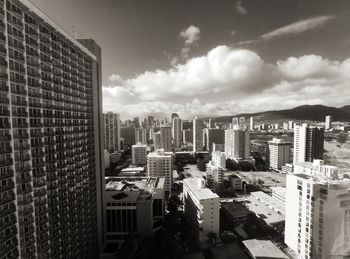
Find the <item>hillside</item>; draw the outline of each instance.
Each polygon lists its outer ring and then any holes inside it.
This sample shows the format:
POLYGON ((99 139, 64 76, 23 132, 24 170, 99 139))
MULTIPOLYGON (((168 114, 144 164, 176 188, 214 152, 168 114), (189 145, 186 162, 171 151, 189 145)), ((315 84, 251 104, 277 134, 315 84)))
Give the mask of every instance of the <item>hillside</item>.
POLYGON ((320 121, 324 121, 326 115, 330 115, 333 117, 333 121, 350 121, 350 105, 344 106, 340 108, 331 107, 320 105, 303 105, 291 109, 279 110, 268 111, 256 113, 246 113, 228 116, 217 117, 213 119, 217 122, 231 122, 233 116, 244 117, 248 118, 252 116, 256 117, 256 121, 269 120, 305 120, 320 121))

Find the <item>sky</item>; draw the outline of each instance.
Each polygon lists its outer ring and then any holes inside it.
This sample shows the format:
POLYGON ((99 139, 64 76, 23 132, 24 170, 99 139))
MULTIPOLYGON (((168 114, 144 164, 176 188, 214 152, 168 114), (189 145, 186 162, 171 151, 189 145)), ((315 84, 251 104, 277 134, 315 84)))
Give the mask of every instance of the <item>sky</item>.
POLYGON ((230 115, 246 112, 256 112, 274 109, 285 109, 307 104, 320 104, 338 107, 350 104, 350 0, 219 0, 73 0, 30 0, 65 29, 78 38, 93 38, 102 47, 103 95, 104 112, 111 111, 120 113, 122 119, 148 115, 167 116, 173 112, 177 112, 184 118, 230 115))

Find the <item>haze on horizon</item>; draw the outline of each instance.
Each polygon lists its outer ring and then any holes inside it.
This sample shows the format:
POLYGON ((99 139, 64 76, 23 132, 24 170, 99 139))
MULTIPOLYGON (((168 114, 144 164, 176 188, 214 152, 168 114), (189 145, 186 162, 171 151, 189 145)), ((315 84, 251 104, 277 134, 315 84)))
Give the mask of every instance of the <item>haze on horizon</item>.
POLYGON ((149 1, 83 0, 31 0, 70 32, 74 25, 74 33, 77 37, 94 38, 103 50, 103 95, 104 111, 113 111, 121 114, 122 119, 153 114, 161 116, 176 112, 182 117, 229 115, 244 112, 256 112, 274 109, 284 109, 306 104, 319 104, 338 107, 349 104, 350 88, 350 59, 348 54, 350 50, 350 1, 342 0, 335 2, 327 0, 298 1, 288 0, 281 2, 276 0, 202 1, 191 0, 169 1, 153 0, 149 1))

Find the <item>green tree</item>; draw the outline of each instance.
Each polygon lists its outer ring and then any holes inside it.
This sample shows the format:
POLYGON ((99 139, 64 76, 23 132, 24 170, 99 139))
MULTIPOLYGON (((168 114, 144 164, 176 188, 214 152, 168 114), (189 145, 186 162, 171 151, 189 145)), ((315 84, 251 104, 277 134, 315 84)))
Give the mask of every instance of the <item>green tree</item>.
POLYGON ((207 234, 208 240, 208 241, 210 244, 214 244, 218 242, 219 240, 217 235, 218 234, 212 231, 207 234))

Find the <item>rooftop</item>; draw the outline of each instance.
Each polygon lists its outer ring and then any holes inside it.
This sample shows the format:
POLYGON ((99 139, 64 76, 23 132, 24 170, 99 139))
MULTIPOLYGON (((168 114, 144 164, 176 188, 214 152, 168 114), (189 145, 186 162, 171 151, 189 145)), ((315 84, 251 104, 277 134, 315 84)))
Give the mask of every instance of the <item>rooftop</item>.
POLYGON ((247 248, 253 257, 254 258, 269 258, 288 259, 289 257, 285 254, 274 244, 271 241, 267 240, 263 240, 251 239, 252 240, 247 240, 243 241, 243 243, 247 248))
POLYGON ((219 196, 215 193, 213 193, 210 189, 206 188, 203 182, 203 179, 199 178, 187 178, 183 180, 183 182, 192 192, 196 197, 199 200, 210 199, 215 198, 219 198, 219 196))
POLYGON ((151 190, 154 188, 162 188, 162 184, 164 184, 164 178, 150 177, 152 178, 142 177, 105 177, 106 181, 105 188, 106 191, 117 191, 130 192, 135 191, 137 192, 145 190, 151 190))
POLYGON ((227 244, 220 247, 216 247, 210 248, 211 251, 214 259, 231 259, 236 258, 243 259, 247 259, 249 258, 238 245, 239 244, 233 243, 229 244, 227 244))

